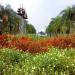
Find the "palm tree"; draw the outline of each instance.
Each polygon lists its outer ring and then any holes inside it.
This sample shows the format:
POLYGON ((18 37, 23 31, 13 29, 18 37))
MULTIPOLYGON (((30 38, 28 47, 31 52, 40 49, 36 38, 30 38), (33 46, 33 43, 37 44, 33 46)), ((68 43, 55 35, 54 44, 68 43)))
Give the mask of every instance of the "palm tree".
POLYGON ((49 34, 50 33, 51 35, 51 33, 56 35, 60 33, 61 33, 62 21, 62 17, 60 16, 56 16, 58 17, 52 18, 52 21, 51 21, 46 29, 46 33, 49 34))
POLYGON ((63 22, 64 26, 65 24, 67 28, 66 30, 66 33, 69 34, 70 33, 70 29, 72 26, 72 19, 73 9, 70 7, 66 8, 68 9, 63 10, 60 14, 62 14, 63 22))

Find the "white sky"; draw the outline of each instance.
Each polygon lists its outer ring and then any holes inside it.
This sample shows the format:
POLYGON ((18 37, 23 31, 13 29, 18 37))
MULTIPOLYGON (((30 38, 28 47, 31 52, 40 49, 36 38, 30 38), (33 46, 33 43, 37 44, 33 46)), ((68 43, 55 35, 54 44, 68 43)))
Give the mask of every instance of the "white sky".
POLYGON ((20 4, 21 6, 23 2, 23 7, 25 8, 28 15, 28 19, 29 23, 33 24, 34 26, 37 30, 37 32, 40 31, 45 31, 45 29, 48 25, 51 19, 52 18, 58 15, 61 11, 67 7, 75 4, 75 0, 0 0, 0 4, 5 5, 10 4, 12 8, 16 11, 17 11, 17 10, 20 6, 20 4))

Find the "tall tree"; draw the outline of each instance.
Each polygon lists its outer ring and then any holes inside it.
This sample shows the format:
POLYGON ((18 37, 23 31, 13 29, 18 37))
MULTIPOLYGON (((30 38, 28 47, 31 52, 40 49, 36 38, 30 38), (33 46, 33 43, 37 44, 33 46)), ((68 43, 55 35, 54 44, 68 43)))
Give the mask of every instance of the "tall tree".
POLYGON ((71 6, 73 7, 68 7, 62 11, 60 12, 59 16, 56 17, 51 20, 53 21, 51 21, 46 29, 46 33, 49 33, 47 34, 52 33, 53 33, 57 34, 61 32, 69 34, 70 33, 72 32, 70 31, 75 29, 74 25, 75 23, 75 5, 71 6))
POLYGON ((31 34, 36 34, 36 30, 34 26, 32 24, 28 24, 28 22, 25 27, 26 27, 26 33, 31 34))
POLYGON ((3 26, 2 30, 3 32, 7 32, 14 33, 19 31, 19 19, 16 12, 12 9, 10 5, 8 5, 4 8, 1 4, 0 6, 0 10, 1 8, 0 13, 0 18, 3 19, 3 25, 1 26, 3 26), (9 22, 5 21, 7 17, 8 21, 9 22))
POLYGON ((67 7, 66 9, 61 12, 63 20, 63 24, 66 25, 67 29, 66 27, 66 33, 69 34, 70 32, 70 28, 71 28, 73 24, 72 23, 72 19, 73 9, 71 7, 67 7))
POLYGON ((51 21, 46 29, 46 33, 48 34, 52 34, 50 33, 55 34, 56 34, 56 35, 61 32, 62 21, 62 17, 60 16, 56 16, 58 17, 52 18, 52 21, 51 21))

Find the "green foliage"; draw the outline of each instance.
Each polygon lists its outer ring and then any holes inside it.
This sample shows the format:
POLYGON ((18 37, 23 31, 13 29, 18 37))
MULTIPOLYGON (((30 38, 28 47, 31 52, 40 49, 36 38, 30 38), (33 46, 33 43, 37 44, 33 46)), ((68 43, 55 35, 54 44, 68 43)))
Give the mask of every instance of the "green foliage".
POLYGON ((75 6, 73 5, 72 7, 68 7, 62 11, 60 12, 59 16, 56 17, 51 20, 53 21, 51 21, 46 29, 46 33, 48 34, 52 34, 50 33, 55 34, 56 34, 56 35, 60 33, 64 33, 69 34, 70 33, 74 33, 75 25, 74 27, 75 23, 74 25, 75 17, 75 6))
POLYGON ((0 18, 3 19, 3 16, 7 16, 8 17, 8 21, 7 22, 3 21, 2 26, 2 32, 5 33, 5 32, 16 33, 19 31, 19 21, 20 21, 19 17, 18 17, 16 12, 12 9, 10 5, 8 5, 5 7, 4 8, 1 4, 0 6, 0 10, 1 8, 0 13, 0 18))
POLYGON ((57 16, 57 17, 52 19, 52 21, 51 21, 46 29, 46 33, 48 34, 53 33, 60 33, 61 30, 60 29, 62 25, 62 17, 61 16, 57 16))
MULTIPOLYGON (((20 19, 16 12, 12 9, 10 5, 8 5, 5 7, 4 8, 1 4, 0 6, 0 10, 1 8, 0 13, 0 17, 2 20, 4 15, 5 17, 5 14, 8 18, 8 21, 7 22, 3 21, 1 30, 2 30, 3 33, 9 32, 10 33, 16 33, 14 34, 19 33, 19 24, 21 20, 20 19)), ((36 31, 35 27, 31 24, 28 24, 27 22, 26 26, 25 30, 26 28, 25 32, 28 34, 35 34, 36 32, 36 31)))
POLYGON ((17 39, 19 37, 27 37, 32 39, 33 40, 41 40, 46 39, 51 37, 49 36, 40 36, 37 34, 29 34, 21 35, 23 34, 18 34, 16 35, 17 39))
POLYGON ((0 75, 65 75, 63 74, 68 75, 75 75, 75 49, 64 49, 50 48, 48 52, 39 54, 33 55, 29 53, 27 53, 16 51, 16 49, 7 49, 3 48, 5 49, 0 49, 0 75))
POLYGON ((28 24, 27 22, 26 27, 26 33, 29 34, 36 34, 36 30, 34 26, 32 24, 28 24))

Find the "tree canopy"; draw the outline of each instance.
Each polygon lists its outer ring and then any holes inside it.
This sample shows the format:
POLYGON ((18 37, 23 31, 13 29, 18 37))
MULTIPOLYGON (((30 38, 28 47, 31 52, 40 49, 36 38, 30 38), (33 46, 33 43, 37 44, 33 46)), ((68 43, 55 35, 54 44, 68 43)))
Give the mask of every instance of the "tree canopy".
POLYGON ((55 34, 64 33, 68 34, 72 32, 74 32, 75 27, 74 22, 75 24, 75 5, 71 6, 73 7, 68 7, 62 11, 61 11, 59 15, 54 18, 53 17, 46 29, 46 33, 48 34, 52 34, 50 33, 55 34))
POLYGON ((27 23, 26 26, 26 33, 31 34, 36 34, 36 30, 34 26, 31 24, 27 23))
MULTIPOLYGON (((7 33, 5 32, 14 33, 19 33, 19 30, 20 26, 19 28, 21 20, 17 14, 11 7, 12 6, 8 5, 5 7, 2 5, 0 5, 0 19, 4 20, 3 21, 3 23, 1 23, 0 28, 2 31, 2 33, 7 33)), ((26 23, 24 24, 26 24, 24 28, 25 29, 26 29, 26 33, 32 33, 32 34, 36 33, 36 31, 35 27, 31 24, 29 24, 29 23, 25 21, 26 23), (25 28, 25 27, 26 27, 27 28, 25 28)))

